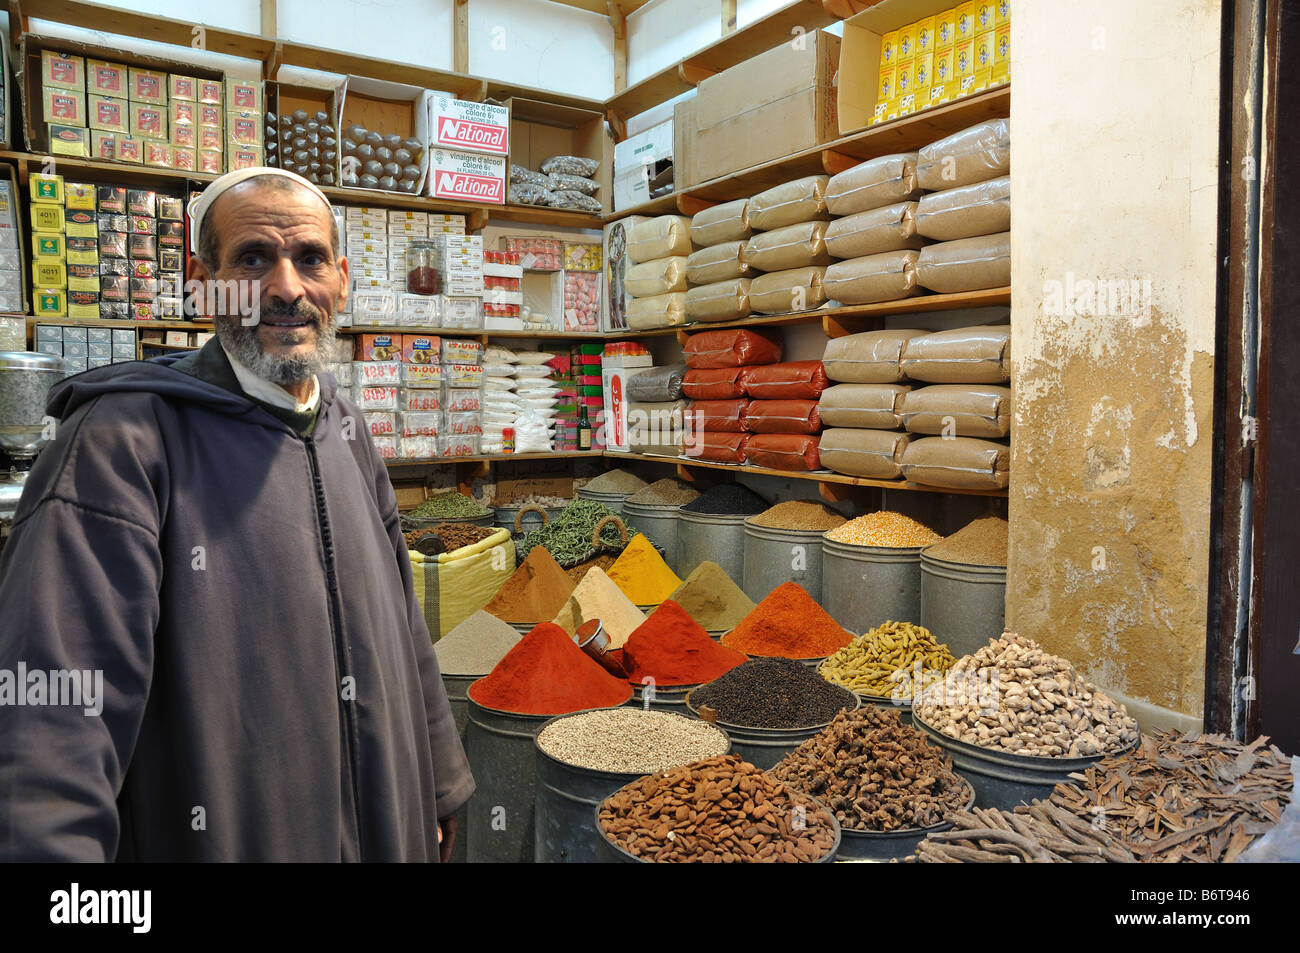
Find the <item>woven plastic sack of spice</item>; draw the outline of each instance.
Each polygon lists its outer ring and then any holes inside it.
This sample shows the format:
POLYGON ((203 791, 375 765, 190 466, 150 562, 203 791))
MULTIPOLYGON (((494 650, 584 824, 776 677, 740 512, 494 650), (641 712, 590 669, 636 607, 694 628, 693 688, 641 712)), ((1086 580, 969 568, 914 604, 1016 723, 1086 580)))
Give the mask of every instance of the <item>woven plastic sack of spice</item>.
POLYGON ((695 251, 686 260, 686 278, 692 285, 705 285, 736 278, 749 277, 754 273, 745 256, 747 242, 743 241, 730 241, 695 251))
POLYGON ((1006 444, 976 438, 931 436, 912 440, 904 451, 901 463, 902 475, 909 480, 927 485, 959 489, 1005 489, 1009 482, 1010 447, 1006 444))
POLYGON ((685 323, 685 293, 676 292, 643 298, 634 298, 627 304, 626 317, 629 328, 633 330, 643 330, 675 326, 685 323))
POLYGON ((690 418, 690 422, 697 432, 712 433, 744 433, 748 431, 746 424, 746 413, 750 404, 746 398, 729 400, 692 401, 687 412, 690 418))
POLYGON ((1009 434, 1012 410, 1012 395, 1009 387, 995 384, 977 385, 935 384, 913 390, 903 398, 901 413, 903 426, 911 433, 934 435, 951 435, 991 439, 1004 438, 1009 434))
POLYGON ((683 400, 651 402, 629 402, 627 417, 629 441, 641 445, 673 442, 680 437, 684 426, 684 416, 687 411, 687 402, 683 400))
POLYGON ((920 195, 916 173, 917 153, 901 153, 881 157, 863 162, 831 178, 826 189, 826 206, 832 214, 842 216, 879 208, 890 204, 913 200, 920 195))
POLYGON ((685 307, 688 320, 703 322, 718 322, 742 319, 750 315, 749 294, 750 278, 737 278, 702 286, 694 287, 686 292, 685 307))
POLYGON ((916 263, 916 280, 920 286, 939 293, 952 293, 1004 287, 1010 284, 1010 231, 996 234, 933 244, 921 250, 916 263))
POLYGON ((555 192, 566 191, 577 191, 587 195, 595 195, 599 188, 599 183, 587 177, 555 172, 548 175, 550 189, 555 192))
POLYGON ((602 211, 603 207, 600 201, 594 197, 575 190, 563 190, 550 192, 549 207, 597 213, 602 211))
POLYGON ((832 220, 827 226, 824 238, 828 254, 841 259, 852 259, 894 250, 923 248, 925 241, 917 232, 917 202, 900 202, 880 208, 832 220))
POLYGON ((528 183, 511 183, 508 192, 508 201, 512 204, 519 204, 539 206, 550 206, 552 193, 544 186, 528 183))
POLYGON ((826 269, 822 284, 827 298, 846 304, 862 304, 905 299, 921 292, 917 276, 917 259, 921 253, 915 250, 898 250, 837 262, 826 269))
POLYGON ((811 221, 783 227, 755 235, 746 242, 746 257, 751 267, 760 271, 771 272, 829 264, 832 260, 826 249, 824 238, 828 223, 824 221, 811 221))
POLYGON ((510 169, 510 184, 523 184, 539 186, 549 190, 550 186, 550 176, 530 170, 521 165, 511 164, 510 169))
POLYGON ((508 529, 499 528, 490 536, 469 546, 436 556, 425 556, 417 552, 408 553, 412 570, 417 600, 434 642, 488 603, 514 572, 516 565, 516 549, 508 529))
POLYGON ((689 369, 683 379, 682 396, 694 400, 728 400, 744 396, 742 380, 745 368, 737 367, 712 369, 689 369))
POLYGON ((830 177, 823 175, 815 175, 794 180, 766 190, 750 198, 748 206, 748 222, 751 228, 757 231, 769 230, 816 219, 829 220, 826 204, 826 188, 830 177))
POLYGON ((983 325, 918 335, 905 343, 899 362, 902 376, 915 380, 933 383, 1003 383, 1010 380, 1010 325, 983 325))
POLYGON ((628 256, 635 264, 673 256, 688 256, 692 250, 690 231, 690 219, 682 216, 665 215, 647 219, 632 226, 628 233, 627 250, 628 256))
POLYGON ((691 370, 737 367, 775 363, 781 361, 782 347, 779 337, 771 332, 760 332, 748 329, 728 329, 701 332, 690 335, 683 349, 686 355, 686 364, 691 370))
POLYGON ((819 409, 823 426, 830 428, 867 428, 891 430, 902 426, 900 413, 904 397, 911 389, 910 385, 885 383, 876 384, 846 383, 828 387, 819 398, 819 409))
POLYGON ((744 433, 702 432, 695 430, 693 442, 685 449, 685 455, 694 459, 716 462, 740 464, 745 462, 749 435, 744 433))
POLYGON ((942 191, 1010 174, 1010 132, 1008 119, 1000 118, 982 122, 930 144, 919 150, 916 169, 918 186, 928 191, 942 191))
POLYGON ((745 417, 746 430, 753 434, 794 434, 811 435, 819 433, 822 427, 817 400, 750 400, 745 417))
POLYGON ((1009 231, 1011 222, 1010 175, 922 196, 917 204, 915 228, 918 234, 937 241, 949 241, 1009 231))
POLYGON ((826 266, 813 266, 763 274, 752 278, 750 288, 750 304, 752 312, 764 314, 783 314, 814 310, 825 303, 826 297, 823 283, 826 266))
POLYGON ((670 256, 636 264, 627 270, 624 280, 624 287, 627 294, 640 298, 676 292, 683 292, 687 291, 686 268, 687 259, 682 256, 670 256))
POLYGON ((593 158, 563 155, 546 158, 540 165, 541 172, 548 174, 555 173, 589 178, 598 170, 600 165, 599 161, 593 158))
POLYGON ((755 466, 792 471, 811 471, 819 469, 819 442, 817 437, 786 434, 752 434, 746 446, 746 462, 755 466))
POLYGON ((823 466, 838 473, 874 479, 891 479, 900 477, 902 457, 911 439, 908 434, 883 430, 832 428, 823 431, 820 438, 820 459, 823 466))
POLYGON ((927 335, 926 331, 911 329, 892 329, 853 334, 828 341, 823 356, 823 362, 828 378, 832 381, 854 383, 892 383, 909 376, 900 363, 904 350, 911 340, 927 335))
POLYGON ((636 401, 671 401, 683 398, 683 383, 686 372, 685 365, 680 363, 662 367, 652 368, 636 371, 627 377, 626 387, 628 400, 636 401))
POLYGON ((747 239, 752 231, 748 222, 748 211, 749 199, 739 199, 705 209, 695 215, 691 221, 690 237, 693 244, 701 248, 727 242, 747 239))
POLYGON ((823 363, 819 361, 798 361, 746 368, 741 376, 741 384, 746 395, 752 399, 787 399, 816 400, 828 385, 828 380, 823 363))

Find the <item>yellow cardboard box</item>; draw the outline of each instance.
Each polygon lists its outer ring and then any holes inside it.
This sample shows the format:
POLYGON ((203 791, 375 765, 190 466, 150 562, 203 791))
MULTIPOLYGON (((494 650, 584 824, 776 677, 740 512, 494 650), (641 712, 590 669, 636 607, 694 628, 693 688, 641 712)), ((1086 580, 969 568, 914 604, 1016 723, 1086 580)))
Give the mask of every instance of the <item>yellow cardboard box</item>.
POLYGON ((974 83, 974 39, 956 44, 953 50, 953 78, 949 83, 949 99, 956 99, 968 94, 974 83))
POLYGON ((897 66, 886 67, 881 67, 877 91, 877 102, 887 102, 896 96, 896 82, 897 66))
POLYGON ((915 57, 933 53, 935 48, 935 23, 936 17, 932 15, 918 20, 915 26, 915 57))
POLYGON ((976 72, 993 70, 995 62, 995 34, 991 30, 976 34, 974 42, 974 59, 976 72))
POLYGON ((65 182, 65 208, 95 212, 96 208, 97 192, 95 185, 90 183, 81 183, 65 182))
POLYGON ((1010 22, 1010 0, 998 0, 995 12, 995 29, 1004 25, 1010 22))
POLYGON ((977 36, 983 32, 995 30, 996 25, 998 4, 997 0, 976 0, 974 16, 975 20, 975 32, 977 36))
POLYGON ((901 26, 897 32, 897 43, 896 48, 897 64, 900 66, 911 61, 914 57, 916 52, 915 33, 916 23, 901 26))
POLYGON ((1009 21, 998 27, 995 31, 994 63, 992 73, 992 80, 995 85, 1009 81, 1009 63, 1011 30, 1009 21))
MULTIPOLYGON (((933 58, 931 73, 931 98, 932 102, 936 99, 935 88, 943 89, 956 78, 953 62, 954 53, 952 48, 942 50, 936 51, 933 58)), ((944 95, 943 99, 950 98, 944 95)))
POLYGON ((59 288, 36 288, 33 293, 33 301, 34 313, 39 317, 59 317, 66 316, 67 310, 67 297, 66 290, 59 288))
POLYGON ((64 219, 61 207, 53 204, 37 204, 33 203, 30 207, 32 230, 36 232, 58 233, 64 231, 64 219))
POLYGON ((955 39, 954 45, 967 41, 973 41, 975 34, 975 9, 976 3, 972 0, 959 4, 956 8, 955 39))
POLYGON ((912 67, 912 91, 917 97, 918 102, 928 105, 929 95, 929 88, 933 80, 933 66, 934 52, 920 54, 914 59, 912 67))
POLYGON ((956 8, 935 14, 935 53, 944 50, 949 50, 954 46, 956 37, 956 8))
POLYGON ((883 69, 897 65, 896 47, 898 31, 892 31, 882 35, 881 42, 880 68, 883 69))
POLYGON ((897 70, 895 84, 895 94, 902 106, 904 100, 911 97, 913 92, 912 73, 914 61, 910 60, 899 64, 897 70))

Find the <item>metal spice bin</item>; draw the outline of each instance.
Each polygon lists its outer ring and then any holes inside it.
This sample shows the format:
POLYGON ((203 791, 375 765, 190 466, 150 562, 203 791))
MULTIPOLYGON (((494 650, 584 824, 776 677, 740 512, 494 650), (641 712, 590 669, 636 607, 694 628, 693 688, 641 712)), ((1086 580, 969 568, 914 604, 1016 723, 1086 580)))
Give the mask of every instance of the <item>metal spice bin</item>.
MULTIPOLYGON (((803 742, 816 735, 828 726, 829 722, 803 728, 789 729, 775 729, 740 726, 718 721, 714 725, 725 731, 732 741, 732 750, 739 756, 763 770, 769 770, 803 742)), ((687 708, 698 717, 700 711, 691 703, 691 692, 685 698, 687 708)), ((860 707, 860 700, 853 694, 854 703, 842 710, 853 711, 860 707)))
POLYGON ((822 558, 823 607, 839 623, 854 632, 865 632, 887 621, 920 623, 921 548, 893 548, 860 546, 824 539, 822 558))
POLYGON ((823 593, 823 553, 824 531, 781 529, 756 525, 750 517, 744 521, 744 547, 742 588, 747 596, 757 604, 781 584, 792 581, 802 586, 815 601, 821 602, 823 593))
POLYGON ((651 541, 663 548, 665 561, 675 573, 679 570, 678 546, 679 538, 679 525, 678 516, 681 504, 663 505, 640 504, 627 502, 622 505, 622 514, 634 521, 644 535, 651 541))
POLYGON ((935 558, 922 553, 920 561, 920 625, 929 630, 939 642, 946 643, 955 657, 971 654, 1001 636, 1005 628, 1006 567, 956 563, 935 558))
POLYGON ((682 509, 678 513, 678 575, 685 578, 703 562, 710 561, 717 563, 733 580, 742 579, 744 570, 744 542, 746 514, 701 514, 682 509))

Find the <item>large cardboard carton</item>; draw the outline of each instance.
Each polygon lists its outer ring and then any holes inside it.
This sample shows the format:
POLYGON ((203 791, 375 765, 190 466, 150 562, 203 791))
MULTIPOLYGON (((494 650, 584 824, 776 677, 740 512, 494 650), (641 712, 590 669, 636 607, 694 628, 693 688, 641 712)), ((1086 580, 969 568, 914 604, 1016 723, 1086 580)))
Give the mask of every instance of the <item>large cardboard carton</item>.
MULTIPOLYGON (((668 120, 616 144, 614 148, 614 210, 619 211, 648 201, 665 164, 672 165, 674 153, 674 123, 668 120)), ((668 169, 667 174, 674 177, 674 188, 676 188, 675 170, 668 169)))
POLYGON ((694 143, 696 128, 695 96, 692 96, 674 105, 673 113, 673 151, 674 185, 676 191, 681 191, 699 182, 694 160, 696 150, 694 143))
MULTIPOLYGON (((840 55, 840 38, 823 31, 805 34, 700 82, 695 101, 696 129, 694 165, 701 182, 820 145, 838 136, 834 82, 840 55)), ((873 97, 878 76, 871 75, 861 98, 873 97)))
POLYGON ((591 177, 600 185, 595 196, 607 210, 612 207, 613 177, 613 141, 601 112, 513 97, 504 103, 510 112, 509 163, 537 171, 544 160, 557 155, 571 155, 596 159, 600 165, 591 177))

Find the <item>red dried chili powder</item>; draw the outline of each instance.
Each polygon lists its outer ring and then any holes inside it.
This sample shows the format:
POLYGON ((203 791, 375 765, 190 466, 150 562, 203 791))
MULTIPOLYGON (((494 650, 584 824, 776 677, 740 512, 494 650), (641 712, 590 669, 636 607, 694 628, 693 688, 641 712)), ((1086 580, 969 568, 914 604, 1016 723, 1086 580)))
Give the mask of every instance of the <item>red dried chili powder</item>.
POLYGON ((710 681, 745 662, 746 656, 711 639, 706 631, 676 601, 666 600, 629 637, 623 648, 623 662, 632 684, 640 685, 644 677, 651 677, 659 686, 694 685, 710 681))
POLYGON ((722 640, 723 644, 752 656, 781 657, 800 659, 825 657, 848 644, 854 636, 841 626, 797 583, 788 582, 775 589, 722 640))
POLYGON ((553 715, 621 705, 631 697, 632 691, 627 682, 614 677, 581 650, 562 628, 550 622, 537 625, 497 663, 491 673, 470 686, 468 694, 475 702, 488 708, 522 714, 553 715))

